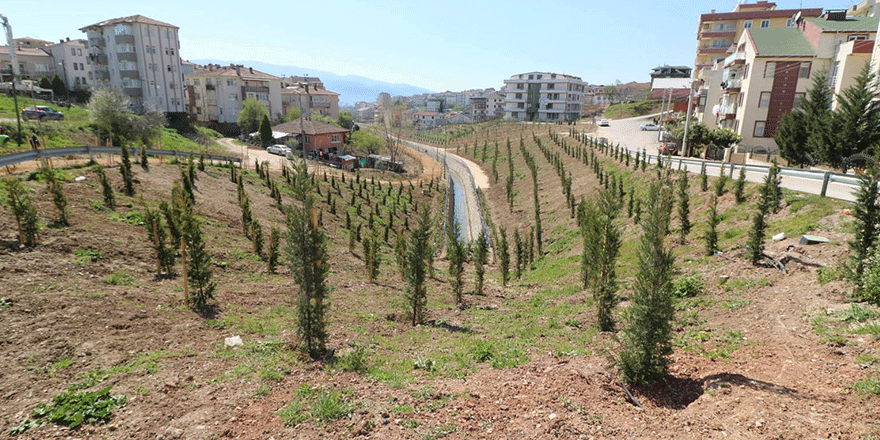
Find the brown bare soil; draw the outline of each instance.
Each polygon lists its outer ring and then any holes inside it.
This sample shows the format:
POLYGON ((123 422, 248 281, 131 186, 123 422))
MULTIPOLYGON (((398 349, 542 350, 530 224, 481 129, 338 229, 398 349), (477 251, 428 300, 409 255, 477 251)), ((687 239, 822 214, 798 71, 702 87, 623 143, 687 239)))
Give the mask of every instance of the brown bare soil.
MULTIPOLYGON (((702 226, 709 197, 691 175, 693 231, 682 246, 671 233, 678 274, 700 274, 707 290, 679 311, 669 377, 649 387, 629 387, 643 408, 630 404, 610 363, 617 345, 609 335, 597 334, 590 293, 577 290, 580 242, 570 234, 576 226, 560 190, 559 177, 532 141, 532 129, 565 160, 577 196, 590 197, 598 183, 591 170, 557 148, 546 135, 548 125, 508 125, 495 133, 503 157, 505 137, 511 138, 516 179, 514 210, 508 209, 503 192, 508 162, 498 162, 499 182, 492 181, 491 159, 483 164, 471 153, 464 156, 483 167, 492 187, 484 190, 492 224, 526 232, 534 223, 531 178, 519 150, 520 135, 536 159, 546 255, 537 259, 535 268, 503 289, 494 263, 483 295, 466 295, 467 308, 455 308, 442 259, 438 257, 436 279, 429 281, 429 324, 413 329, 405 316, 404 283, 388 247, 377 283, 367 283, 359 243, 350 254, 344 216, 352 194, 346 184, 333 192, 339 214, 331 215, 325 199, 331 184, 318 177, 331 257, 329 343, 340 360, 360 347, 367 347, 368 371, 348 371, 304 358, 297 350, 295 296, 298 290, 285 266, 269 275, 264 261, 253 256, 250 241, 243 235, 235 188, 222 167, 198 173, 196 213, 202 217, 218 287, 214 310, 199 314, 184 305, 181 277, 157 278, 145 227, 111 219, 110 213, 95 208, 102 195, 92 170, 68 169, 69 177, 86 176, 86 181, 64 184, 71 206, 71 227, 45 227, 35 248, 19 248, 14 220, 6 209, 0 217, 0 296, 7 299, 0 311, 0 417, 4 436, 41 404, 88 377, 101 379, 91 389, 112 385, 112 394, 126 394, 128 401, 106 425, 88 425, 75 431, 52 424, 30 430, 16 438, 208 439, 503 438, 862 439, 880 435, 876 395, 859 393, 851 387, 858 381, 874 377, 880 344, 872 335, 852 332, 835 317, 851 308, 843 281, 819 284, 816 273, 820 267, 834 267, 847 256, 848 220, 836 207, 808 230, 831 239, 829 244, 799 245, 794 220, 812 205, 798 208, 798 198, 770 218, 770 235, 789 227, 788 237, 780 242, 767 241, 767 253, 785 261, 788 273, 747 264, 742 248, 752 209, 736 204, 730 191, 720 199, 723 256, 703 257, 702 226), (487 361, 458 368, 452 360, 435 371, 413 368, 413 361, 427 355, 452 359, 472 340, 490 340, 522 330, 503 328, 508 321, 534 330, 522 364, 494 367, 487 361), (350 416, 324 422, 308 415, 295 424, 285 424, 284 411, 306 391, 339 391, 352 406, 350 416), (133 285, 109 285, 107 276, 122 272, 134 277, 133 285), (92 262, 77 262, 77 250, 96 250, 101 257, 92 262), (240 334, 246 346, 226 348, 224 338, 240 334), (823 319, 838 329, 831 339, 817 328, 823 319), (566 309, 566 325, 548 315, 555 309, 566 309), (529 310, 545 310, 548 316, 528 316, 529 310)), ((148 173, 135 166, 138 194, 134 199, 118 195, 118 214, 140 210, 141 196, 151 207, 168 198, 179 169, 154 162, 148 173)), ((246 186, 253 210, 268 235, 270 225, 284 229, 283 217, 256 176, 246 186)), ((636 225, 623 218, 626 241, 620 265, 623 309, 635 269, 636 225)), ((54 209, 44 184, 29 181, 43 224, 51 225, 54 209)), ((412 194, 419 207, 436 205, 442 196, 435 190, 425 197, 416 182, 412 194)), ((628 175, 626 188, 657 176, 651 168, 628 175)), ((370 202, 356 197, 364 212, 378 204, 384 220, 388 204, 373 194, 370 202)), ((106 173, 121 188, 119 172, 111 167, 106 173)), ((398 211, 394 226, 402 227, 405 215, 398 211)), ((626 168, 606 158, 607 169, 626 168)), ((409 224, 415 226, 415 212, 408 210, 409 224)), ((352 214, 353 224, 367 220, 352 214)))

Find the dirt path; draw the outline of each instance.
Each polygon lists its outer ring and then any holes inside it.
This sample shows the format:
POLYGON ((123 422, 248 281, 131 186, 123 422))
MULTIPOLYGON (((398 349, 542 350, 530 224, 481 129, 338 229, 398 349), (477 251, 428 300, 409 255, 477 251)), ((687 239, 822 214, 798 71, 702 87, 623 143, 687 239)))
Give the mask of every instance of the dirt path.
POLYGON ((255 159, 261 162, 269 162, 270 171, 281 172, 283 165, 287 163, 287 159, 281 156, 271 154, 263 149, 250 146, 237 145, 232 138, 221 138, 216 140, 221 146, 225 147, 230 154, 243 160, 243 167, 246 169, 253 169, 255 159))

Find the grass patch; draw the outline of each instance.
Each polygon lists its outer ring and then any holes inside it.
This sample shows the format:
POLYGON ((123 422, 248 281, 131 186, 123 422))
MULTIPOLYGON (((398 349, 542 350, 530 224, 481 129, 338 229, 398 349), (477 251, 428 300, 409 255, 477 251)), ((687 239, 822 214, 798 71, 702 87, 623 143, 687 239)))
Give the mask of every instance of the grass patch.
POLYGON ((110 285, 119 286, 130 286, 137 285, 137 281, 134 277, 123 270, 118 271, 113 273, 104 278, 103 282, 110 285))
POLYGON ((132 225, 144 225, 146 220, 144 214, 139 211, 131 211, 124 213, 115 212, 111 212, 108 216, 110 220, 126 223, 132 225))
POLYGON ((341 392, 333 390, 322 391, 317 389, 313 389, 310 385, 304 384, 296 390, 294 400, 280 411, 279 415, 286 426, 295 426, 309 418, 316 423, 325 423, 349 417, 354 412, 355 406, 349 402, 350 392, 341 392))
POLYGON ((54 397, 51 405, 38 404, 31 414, 32 419, 27 419, 18 426, 9 430, 12 436, 47 423, 53 423, 75 429, 85 424, 102 424, 110 421, 113 410, 126 406, 126 395, 110 396, 111 386, 100 390, 89 392, 76 393, 72 390, 54 397))
POLYGON ((89 250, 79 249, 74 251, 75 255, 77 256, 74 260, 75 263, 88 264, 96 261, 102 258, 101 252, 96 250, 89 250))

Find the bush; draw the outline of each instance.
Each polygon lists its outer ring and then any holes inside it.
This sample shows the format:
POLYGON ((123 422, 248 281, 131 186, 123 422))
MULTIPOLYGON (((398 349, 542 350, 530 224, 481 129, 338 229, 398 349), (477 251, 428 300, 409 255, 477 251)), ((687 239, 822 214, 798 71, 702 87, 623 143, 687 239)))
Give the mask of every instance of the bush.
POLYGON ((85 424, 102 424, 109 421, 113 410, 124 407, 126 403, 126 395, 110 396, 111 386, 97 391, 77 393, 69 391, 53 398, 52 405, 39 404, 32 412, 33 419, 27 419, 19 426, 10 430, 10 434, 15 435, 23 432, 31 428, 39 427, 46 423, 53 423, 75 429, 85 424))
POLYGON ((689 298, 699 296, 704 291, 703 278, 699 275, 685 275, 673 281, 672 293, 675 298, 689 298))

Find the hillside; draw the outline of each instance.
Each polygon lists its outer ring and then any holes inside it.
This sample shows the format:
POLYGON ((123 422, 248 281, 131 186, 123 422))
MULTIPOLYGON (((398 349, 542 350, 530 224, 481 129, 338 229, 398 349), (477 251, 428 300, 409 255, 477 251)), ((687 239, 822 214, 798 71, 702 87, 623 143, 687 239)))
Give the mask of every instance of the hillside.
MULTIPOLYGON (((360 243, 350 252, 346 210, 355 230, 374 208, 381 232, 391 212, 395 226, 414 225, 416 206, 435 208, 443 202, 443 190, 420 180, 397 182, 390 174, 362 175, 358 184, 317 176, 330 257, 328 339, 338 361, 311 362, 296 347, 296 287, 286 266, 271 275, 243 232, 235 187, 224 167, 198 172, 195 212, 202 217, 218 288, 212 312, 202 316, 184 305, 181 277, 157 278, 145 227, 139 224, 142 198, 151 207, 169 198, 172 182, 181 175, 176 166, 152 160, 148 171, 135 166, 138 193, 133 199, 116 194, 121 206, 114 213, 100 209, 101 193, 93 172, 83 167, 64 170, 72 214, 71 227, 51 228, 52 202, 43 182, 26 180, 44 224, 37 247, 19 249, 12 215, 0 215, 0 282, 4 287, 0 324, 7 329, 0 344, 0 358, 7 367, 0 377, 0 410, 6 430, 19 425, 35 407, 77 384, 87 390, 113 385, 112 394, 126 394, 127 402, 106 425, 87 425, 75 433, 54 424, 32 429, 16 437, 28 439, 68 436, 150 439, 257 438, 452 438, 867 438, 878 433, 878 313, 876 307, 848 302, 844 282, 835 280, 834 269, 847 254, 850 218, 841 212, 845 204, 786 191, 784 208, 770 216, 769 235, 784 231, 788 239, 766 243, 768 253, 786 262, 788 273, 747 264, 743 249, 758 188, 747 186, 748 203, 737 204, 730 189, 719 199, 721 255, 705 256, 702 239, 709 196, 692 175, 690 188, 693 228, 683 245, 677 243, 676 219, 667 243, 674 251, 676 277, 688 276, 699 289, 677 302, 671 376, 651 387, 631 387, 643 410, 628 402, 608 358, 618 347, 609 334, 597 333, 594 301, 578 279, 582 242, 550 157, 565 165, 575 200, 592 198, 599 186, 596 174, 577 157, 576 150, 595 153, 606 171, 621 178, 627 191, 643 197, 656 170, 637 170, 597 150, 585 150, 568 136, 567 125, 493 123, 442 138, 449 149, 481 165, 489 176, 498 142, 497 179, 484 195, 491 226, 527 236, 534 223, 531 177, 519 145, 535 158, 545 251, 503 288, 496 259, 491 259, 484 293, 465 295, 466 308, 455 308, 441 253, 428 288, 428 325, 413 327, 406 318, 403 281, 393 257, 393 233, 381 251, 383 260, 376 283, 367 282, 360 243), (507 138, 511 141, 514 204, 508 207, 504 182, 508 175, 507 138), (798 236, 809 231, 830 238, 828 244, 799 245, 798 236), (240 335, 245 345, 228 349, 223 339, 240 335), (558 130, 558 145, 547 133, 558 130)), ((614 315, 622 327, 637 263, 638 226, 625 214, 620 221, 624 233, 619 268, 621 302, 614 315)), ((245 188, 253 211, 266 232, 271 225, 284 229, 284 219, 262 180, 248 171, 245 188)), ((118 189, 122 182, 116 167, 106 171, 118 189)), ((466 280, 472 292, 473 265, 467 264, 466 280)), ((284 204, 294 203, 284 184, 284 204)))

